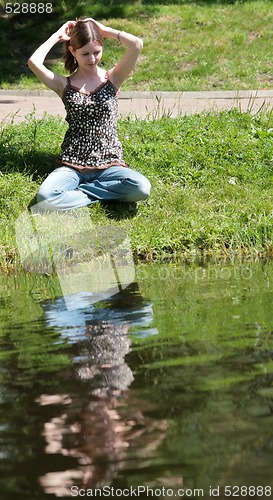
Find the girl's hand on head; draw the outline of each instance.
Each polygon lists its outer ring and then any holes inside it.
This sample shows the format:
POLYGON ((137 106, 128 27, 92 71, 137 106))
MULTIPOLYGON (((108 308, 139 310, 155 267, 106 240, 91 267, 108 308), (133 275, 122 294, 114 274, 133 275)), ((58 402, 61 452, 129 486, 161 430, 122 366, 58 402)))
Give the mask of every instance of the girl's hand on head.
POLYGON ((101 33, 102 37, 106 37, 105 36, 108 30, 108 28, 101 23, 92 18, 85 18, 84 21, 90 21, 94 23, 99 29, 101 33))
POLYGON ((76 22, 77 21, 68 21, 60 27, 57 33, 60 41, 67 41, 70 39, 71 29, 72 28, 75 26, 76 22))

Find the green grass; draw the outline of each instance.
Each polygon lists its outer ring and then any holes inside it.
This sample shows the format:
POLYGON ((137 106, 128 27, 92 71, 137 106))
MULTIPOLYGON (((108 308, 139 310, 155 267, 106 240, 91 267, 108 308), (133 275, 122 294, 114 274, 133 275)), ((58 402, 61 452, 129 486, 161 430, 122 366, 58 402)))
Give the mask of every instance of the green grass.
MULTIPOLYGON (((0 87, 31 88, 42 87, 27 67, 27 59, 35 48, 40 44, 67 19, 83 15, 88 15, 114 27, 132 32, 144 38, 144 48, 136 70, 123 87, 124 90, 179 91, 194 90, 233 89, 255 89, 272 88, 273 79, 272 40, 273 13, 271 0, 235 1, 168 1, 144 0, 116 2, 106 0, 90 4, 84 1, 67 1, 59 2, 52 0, 53 14, 30 15, 24 14, 8 18, 0 16, 0 37, 2 57, 0 63, 0 87)), ((107 41, 102 64, 107 68, 112 67, 123 50, 118 43, 107 41)), ((63 72, 61 44, 48 55, 48 66, 59 72, 63 72)))
MULTIPOLYGON (((116 203, 106 205, 94 204, 89 208, 93 222, 99 225, 126 228, 130 236, 134 252, 138 258, 148 260, 201 252, 225 254, 271 255, 273 250, 273 118, 271 112, 263 111, 254 116, 235 109, 230 111, 172 118, 166 116, 156 120, 144 120, 124 119, 120 121, 119 134, 124 147, 125 157, 131 167, 147 175, 152 184, 151 196, 144 202, 137 203, 137 212, 132 205, 116 203)), ((17 254, 14 232, 14 223, 31 201, 45 175, 54 168, 54 159, 59 150, 66 127, 65 123, 56 118, 45 115, 44 120, 36 120, 32 114, 25 123, 3 126, 0 137, 0 219, 1 263, 12 262, 17 254)))

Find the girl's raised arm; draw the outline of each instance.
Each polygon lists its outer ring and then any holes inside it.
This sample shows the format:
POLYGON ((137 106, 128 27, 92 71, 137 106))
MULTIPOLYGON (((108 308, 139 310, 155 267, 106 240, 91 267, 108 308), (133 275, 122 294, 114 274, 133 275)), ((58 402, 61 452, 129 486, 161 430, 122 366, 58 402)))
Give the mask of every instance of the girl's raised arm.
POLYGON ((127 78, 133 69, 141 51, 143 47, 143 42, 140 38, 126 32, 117 30, 110 27, 107 27, 95 20, 90 18, 90 21, 93 21, 99 28, 103 37, 103 38, 118 39, 121 43, 127 47, 127 49, 124 55, 121 59, 113 68, 108 71, 109 78, 115 86, 118 89, 121 85, 127 78))
POLYGON ((51 35, 31 56, 28 61, 28 66, 37 77, 41 81, 48 87, 57 93, 61 97, 64 88, 66 84, 66 78, 54 73, 50 70, 44 65, 44 61, 48 53, 57 42, 69 40, 69 31, 71 27, 75 25, 75 21, 68 21, 56 32, 51 35))

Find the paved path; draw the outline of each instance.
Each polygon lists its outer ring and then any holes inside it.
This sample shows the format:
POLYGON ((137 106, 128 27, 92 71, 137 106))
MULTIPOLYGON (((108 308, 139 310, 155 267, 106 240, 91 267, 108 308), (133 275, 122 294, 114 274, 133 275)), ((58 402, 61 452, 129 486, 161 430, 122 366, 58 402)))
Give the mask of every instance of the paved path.
MULTIPOLYGON (((254 113, 263 107, 265 109, 272 109, 273 105, 273 90, 248 91, 222 91, 200 92, 132 92, 121 91, 119 95, 119 111, 122 116, 130 115, 134 117, 147 118, 145 117, 157 118, 164 114, 168 114, 172 116, 183 115, 215 110, 230 109, 236 107, 244 111, 249 110, 254 113)), ((4 120, 7 123, 13 119, 15 123, 25 119, 26 115, 35 111, 35 115, 38 119, 43 116, 44 112, 65 118, 65 112, 63 104, 61 100, 56 94, 49 90, 28 92, 24 91, 8 90, 0 89, 0 121, 4 120)))

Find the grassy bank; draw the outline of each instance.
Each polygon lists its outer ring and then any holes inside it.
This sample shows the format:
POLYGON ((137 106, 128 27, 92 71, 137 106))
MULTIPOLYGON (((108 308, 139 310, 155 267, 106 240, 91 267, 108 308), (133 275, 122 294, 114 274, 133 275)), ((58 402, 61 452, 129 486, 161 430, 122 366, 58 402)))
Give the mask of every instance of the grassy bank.
MULTIPOLYGON (((261 112, 256 116, 235 110, 175 118, 164 117, 158 120, 149 121, 128 119, 121 120, 118 132, 123 143, 125 157, 131 167, 140 171, 151 179, 152 189, 149 199, 135 206, 124 204, 94 204, 90 209, 91 218, 97 225, 123 227, 129 233, 135 254, 138 258, 149 259, 194 252, 241 253, 253 255, 271 254, 273 250, 273 118, 271 112, 261 112)), ((2 128, 0 139, 0 233, 2 266, 13 261, 17 253, 14 234, 14 222, 27 207, 46 173, 52 170, 66 127, 65 123, 47 115, 43 120, 37 120, 31 115, 26 121, 17 125, 8 125, 2 128)))
MULTIPOLYGON (((272 88, 273 61, 272 52, 273 13, 271 0, 229 1, 221 0, 209 1, 167 0, 163 2, 159 0, 115 1, 103 0, 92 2, 66 0, 61 2, 51 0, 52 12, 44 13, 24 13, 7 16, 3 14, 5 2, 1 1, 0 30, 1 51, 0 70, 0 88, 33 88, 42 87, 27 67, 27 60, 33 50, 64 22, 82 15, 88 15, 119 29, 133 32, 144 39, 144 48, 136 71, 123 86, 123 90, 169 90, 174 91, 228 89, 255 89, 272 88)), ((114 64, 123 51, 117 42, 107 42, 102 62, 107 69, 114 64)), ((48 55, 47 65, 57 72, 63 72, 63 65, 61 61, 62 52, 60 44, 48 55)))

